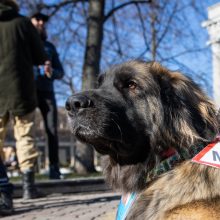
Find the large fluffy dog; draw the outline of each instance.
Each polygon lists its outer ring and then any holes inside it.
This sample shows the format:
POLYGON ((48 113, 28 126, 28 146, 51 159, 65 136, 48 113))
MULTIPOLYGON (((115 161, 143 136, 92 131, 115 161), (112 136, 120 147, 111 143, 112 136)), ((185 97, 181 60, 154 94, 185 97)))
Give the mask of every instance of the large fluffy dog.
POLYGON ((220 219, 220 169, 191 162, 190 158, 201 148, 205 147, 208 143, 214 140, 218 130, 216 111, 213 104, 197 85, 188 78, 177 72, 172 72, 155 62, 130 61, 114 67, 101 76, 98 88, 73 95, 67 101, 66 106, 74 135, 80 140, 92 145, 101 154, 106 155, 104 172, 108 181, 112 187, 120 190, 122 194, 137 193, 137 197, 126 218, 138 220, 179 219, 185 220, 200 219, 204 220, 211 219, 220 219), (162 161, 169 159, 173 155, 179 155, 173 169, 161 174, 157 172, 161 165, 162 161))

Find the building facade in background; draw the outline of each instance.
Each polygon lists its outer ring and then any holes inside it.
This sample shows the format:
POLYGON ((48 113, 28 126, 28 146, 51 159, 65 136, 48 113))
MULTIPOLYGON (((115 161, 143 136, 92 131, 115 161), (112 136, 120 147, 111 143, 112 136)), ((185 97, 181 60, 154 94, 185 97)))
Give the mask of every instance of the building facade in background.
POLYGON ((220 3, 215 4, 215 5, 208 7, 208 20, 203 22, 202 25, 203 27, 207 28, 209 35, 209 41, 206 43, 211 46, 212 54, 212 58, 213 78, 213 94, 214 100, 217 105, 218 108, 220 108, 220 3))

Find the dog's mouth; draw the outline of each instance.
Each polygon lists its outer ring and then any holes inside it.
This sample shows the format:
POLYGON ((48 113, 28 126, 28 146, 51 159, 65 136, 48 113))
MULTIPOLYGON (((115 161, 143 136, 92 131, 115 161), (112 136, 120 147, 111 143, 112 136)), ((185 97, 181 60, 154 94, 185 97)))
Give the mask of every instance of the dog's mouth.
POLYGON ((73 134, 77 137, 76 138, 85 143, 88 144, 92 145, 95 149, 96 151, 103 155, 119 155, 125 157, 132 155, 132 151, 131 146, 130 144, 123 143, 122 140, 118 140, 118 139, 102 135, 102 134, 95 130, 81 125, 77 125, 79 126, 74 126, 72 129, 73 134))

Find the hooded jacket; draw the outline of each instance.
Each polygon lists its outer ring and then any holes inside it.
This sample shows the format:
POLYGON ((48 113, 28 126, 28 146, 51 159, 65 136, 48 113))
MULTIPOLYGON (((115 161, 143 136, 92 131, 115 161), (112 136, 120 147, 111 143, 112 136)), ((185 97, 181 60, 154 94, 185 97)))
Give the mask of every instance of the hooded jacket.
POLYGON ((36 93, 33 70, 33 65, 39 65, 44 63, 45 57, 43 45, 39 35, 29 19, 21 15, 13 8, 0 3, 0 116, 2 116, 8 112, 10 112, 16 116, 22 116, 34 110, 37 105, 36 93))

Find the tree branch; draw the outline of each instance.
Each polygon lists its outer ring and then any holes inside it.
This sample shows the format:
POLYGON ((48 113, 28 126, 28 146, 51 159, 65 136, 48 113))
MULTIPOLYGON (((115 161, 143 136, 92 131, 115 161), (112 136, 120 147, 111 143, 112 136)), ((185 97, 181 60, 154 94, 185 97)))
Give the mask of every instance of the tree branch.
POLYGON ((136 7, 138 12, 138 14, 140 21, 142 29, 142 33, 146 48, 142 54, 141 56, 145 55, 143 54, 150 50, 149 45, 147 41, 147 38, 146 33, 147 33, 144 23, 144 21, 141 10, 139 5, 137 3, 136 7))
POLYGON ((107 13, 104 17, 103 23, 111 17, 115 12, 124 7, 132 4, 143 4, 150 3, 153 1, 151 0, 133 0, 135 1, 130 1, 117 6, 117 7, 114 8, 107 13))
POLYGON ((48 4, 42 3, 37 5, 37 7, 39 10, 46 9, 53 9, 52 13, 48 16, 52 16, 53 15, 58 11, 64 6, 75 3, 82 2, 80 3, 88 2, 88 0, 67 0, 62 2, 61 2, 57 4, 48 4))

